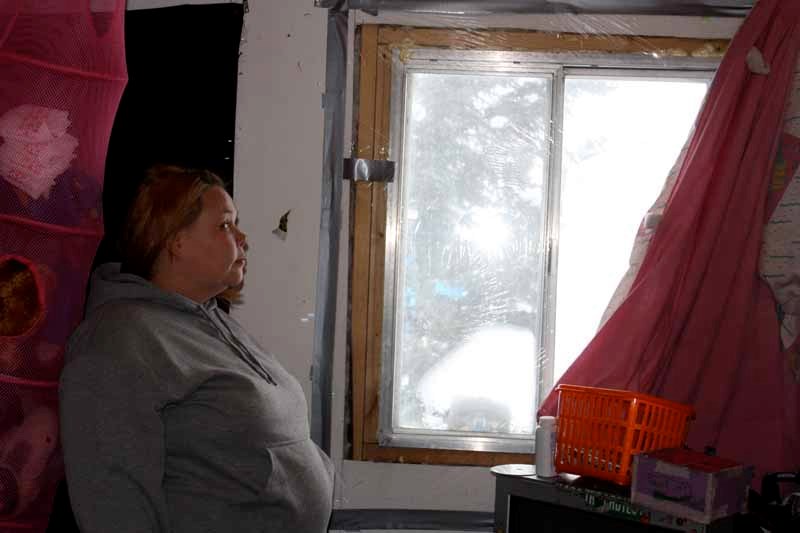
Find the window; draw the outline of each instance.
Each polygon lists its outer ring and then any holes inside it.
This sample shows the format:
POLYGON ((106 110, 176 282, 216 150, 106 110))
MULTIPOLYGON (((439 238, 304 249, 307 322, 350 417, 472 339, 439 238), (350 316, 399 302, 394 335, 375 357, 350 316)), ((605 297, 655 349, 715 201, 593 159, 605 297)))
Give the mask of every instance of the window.
MULTIPOLYGON (((514 460, 509 454, 530 453, 537 404, 592 337, 627 265, 633 239, 644 214, 655 200, 686 139, 713 74, 715 60, 653 57, 659 40, 630 39, 633 49, 614 54, 563 54, 541 34, 487 32, 482 40, 470 34, 467 46, 448 30, 415 30, 362 27, 358 128, 358 156, 396 160, 399 169, 392 185, 357 183, 354 194, 351 317, 353 446, 354 458, 466 464, 483 464, 514 460), (527 51, 504 51, 510 40, 526 44, 527 51)), ((681 41, 682 48, 699 49, 708 43, 681 41)), ((592 44, 599 53, 609 44, 598 38, 592 44)))

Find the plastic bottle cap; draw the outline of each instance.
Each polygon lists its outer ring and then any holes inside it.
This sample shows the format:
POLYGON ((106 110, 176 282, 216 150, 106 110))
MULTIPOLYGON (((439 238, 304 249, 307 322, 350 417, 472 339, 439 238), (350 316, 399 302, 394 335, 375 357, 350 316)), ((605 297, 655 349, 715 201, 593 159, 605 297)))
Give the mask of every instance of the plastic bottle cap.
POLYGON ((556 425, 556 417, 550 416, 541 416, 538 421, 539 426, 546 428, 554 428, 556 425))

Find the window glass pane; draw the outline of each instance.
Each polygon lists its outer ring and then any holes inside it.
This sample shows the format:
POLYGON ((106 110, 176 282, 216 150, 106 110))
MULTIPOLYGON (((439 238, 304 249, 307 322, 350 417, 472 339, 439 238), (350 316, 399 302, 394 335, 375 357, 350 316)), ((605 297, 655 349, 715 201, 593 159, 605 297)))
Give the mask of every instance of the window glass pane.
POLYGON ((566 79, 565 94, 561 208, 557 281, 556 353, 553 379, 558 379, 585 347, 597 331, 602 315, 627 268, 633 241, 643 216, 655 201, 688 136, 707 89, 706 80, 681 81, 675 80, 612 79, 578 77, 566 79))
POLYGON ((541 302, 542 257, 551 78, 545 75, 512 75, 411 72, 407 80, 401 192, 400 229, 397 247, 393 429, 531 434, 533 426, 537 379, 535 361, 541 302))

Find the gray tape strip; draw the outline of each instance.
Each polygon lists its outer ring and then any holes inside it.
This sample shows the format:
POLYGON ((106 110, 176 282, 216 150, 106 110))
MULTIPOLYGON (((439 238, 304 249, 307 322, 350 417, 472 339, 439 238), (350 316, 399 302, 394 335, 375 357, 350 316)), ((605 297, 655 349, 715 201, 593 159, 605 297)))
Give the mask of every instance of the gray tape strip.
POLYGON ((334 510, 329 531, 393 530, 417 530, 474 531, 494 531, 494 514, 489 512, 407 510, 406 510, 334 510))
POLYGON ((343 170, 343 178, 355 181, 378 182, 393 182, 395 173, 395 165, 394 161, 358 159, 344 159, 343 170))
POLYGON ((322 176, 322 204, 320 226, 319 260, 317 280, 313 361, 312 360, 311 437, 330 456, 331 450, 332 381, 338 274, 339 238, 341 225, 342 171, 345 102, 347 31, 348 18, 346 13, 331 10, 328 14, 327 41, 326 90, 324 116, 324 150, 322 176))
MULTIPOLYGON (((349 0, 344 3, 346 9, 359 9, 367 11, 388 10, 452 14, 525 13, 648 14, 710 16, 745 16, 754 4, 754 0, 706 0, 686 1, 664 0, 473 0, 460 1, 455 0, 349 0)), ((332 7, 342 0, 316 0, 317 7, 332 7)))

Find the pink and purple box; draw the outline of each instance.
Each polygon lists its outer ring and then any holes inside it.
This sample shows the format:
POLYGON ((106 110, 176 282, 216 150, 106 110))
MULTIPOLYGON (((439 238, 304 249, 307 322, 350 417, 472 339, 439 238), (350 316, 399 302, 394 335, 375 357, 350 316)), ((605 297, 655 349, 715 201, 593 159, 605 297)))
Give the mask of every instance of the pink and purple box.
POLYGON ((701 523, 708 524, 718 519, 746 511, 747 493, 753 474, 752 467, 743 466, 733 461, 682 448, 671 448, 637 454, 633 459, 631 502, 701 523))

